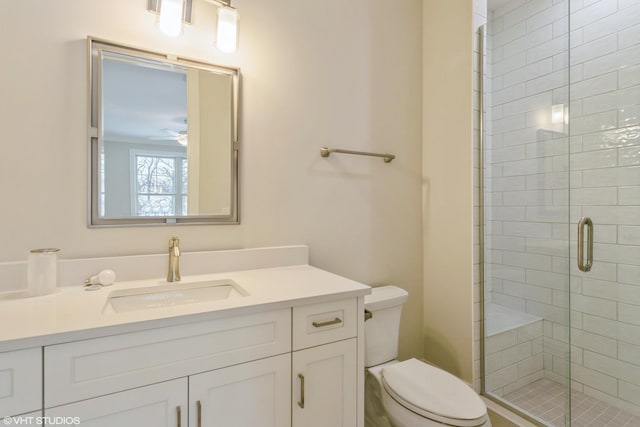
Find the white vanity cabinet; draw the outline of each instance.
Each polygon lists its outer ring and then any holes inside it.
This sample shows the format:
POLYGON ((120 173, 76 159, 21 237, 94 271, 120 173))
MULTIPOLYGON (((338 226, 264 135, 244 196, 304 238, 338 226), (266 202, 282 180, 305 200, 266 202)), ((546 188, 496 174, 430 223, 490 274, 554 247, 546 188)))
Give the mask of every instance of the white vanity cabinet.
POLYGON ((211 426, 256 427, 347 427, 362 426, 360 376, 358 355, 361 347, 358 337, 363 321, 359 315, 362 298, 354 298, 289 307, 268 311, 219 318, 46 346, 38 352, 44 355, 44 418, 78 417, 82 425, 89 427, 160 425, 170 427, 207 427, 211 426))
POLYGON ((293 308, 293 342, 294 350, 292 358, 292 418, 294 427, 351 427, 357 425, 358 403, 357 405, 358 387, 357 341, 358 321, 357 298, 326 303, 297 307, 293 308))
POLYGON ((79 424, 86 427, 118 426, 211 427, 364 427, 364 296, 371 292, 368 286, 309 265, 309 249, 305 246, 182 253, 184 271, 190 271, 180 284, 168 285, 155 274, 166 261, 166 255, 146 255, 60 261, 65 265, 60 291, 43 297, 0 301, 0 309, 7 320, 12 318, 11 327, 0 329, 0 417, 19 417, 12 424, 28 425, 25 418, 32 417, 36 425, 79 424), (86 275, 104 268, 115 269, 123 280, 94 292, 88 292, 78 285, 86 275), (227 287, 216 287, 223 282, 234 284, 236 292, 225 294, 227 287), (121 311, 120 296, 136 302, 121 311), (162 307, 149 307, 160 299, 162 307), (202 288, 207 292, 190 292, 202 288))
POLYGON ((0 417, 24 415, 25 417, 41 415, 38 411, 42 409, 42 347, 0 353, 0 417))

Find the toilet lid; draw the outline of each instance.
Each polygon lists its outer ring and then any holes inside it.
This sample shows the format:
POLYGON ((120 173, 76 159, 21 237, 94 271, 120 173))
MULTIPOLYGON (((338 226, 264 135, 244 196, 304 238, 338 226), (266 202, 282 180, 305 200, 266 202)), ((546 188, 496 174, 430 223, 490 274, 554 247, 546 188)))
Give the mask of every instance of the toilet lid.
POLYGON ((487 410, 485 404, 473 390, 458 378, 440 369, 422 362, 415 359, 412 359, 382 368, 383 387, 400 404, 424 417, 456 426, 479 426, 485 422, 487 410))

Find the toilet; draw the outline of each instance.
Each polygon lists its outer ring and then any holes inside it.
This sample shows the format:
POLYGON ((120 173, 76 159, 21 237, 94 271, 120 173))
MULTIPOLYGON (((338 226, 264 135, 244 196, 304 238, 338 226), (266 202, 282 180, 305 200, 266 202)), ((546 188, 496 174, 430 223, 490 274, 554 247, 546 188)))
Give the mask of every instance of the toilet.
POLYGON ((416 359, 411 359, 401 362, 396 360, 398 344, 399 327, 402 308, 408 297, 408 293, 403 289, 393 286, 385 286, 372 289, 372 294, 365 296, 365 365, 366 369, 365 392, 365 427, 431 427, 440 426, 475 427, 491 427, 485 403, 466 383, 445 371, 416 359))

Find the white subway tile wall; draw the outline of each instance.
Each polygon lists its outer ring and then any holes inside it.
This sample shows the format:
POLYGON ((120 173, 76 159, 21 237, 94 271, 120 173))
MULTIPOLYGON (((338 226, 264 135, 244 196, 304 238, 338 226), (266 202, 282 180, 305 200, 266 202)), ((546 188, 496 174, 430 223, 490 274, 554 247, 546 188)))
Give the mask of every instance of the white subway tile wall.
POLYGON ((543 378, 543 321, 540 319, 520 327, 517 323, 511 328, 502 332, 499 332, 487 337, 485 343, 486 348, 485 385, 487 391, 497 396, 502 396, 538 380, 543 378))
POLYGON ((525 379, 520 374, 533 373, 531 380, 539 379, 538 366, 545 378, 567 385, 570 362, 573 389, 640 416, 640 0, 513 0, 487 13, 488 19, 485 83, 485 278, 485 301, 543 317, 540 367, 537 361, 521 367, 524 355, 537 354, 532 347, 495 338, 486 340, 487 389, 502 394, 515 390, 504 386, 525 379), (594 267, 590 273, 579 272, 575 263, 578 218, 589 215, 595 223, 594 267))

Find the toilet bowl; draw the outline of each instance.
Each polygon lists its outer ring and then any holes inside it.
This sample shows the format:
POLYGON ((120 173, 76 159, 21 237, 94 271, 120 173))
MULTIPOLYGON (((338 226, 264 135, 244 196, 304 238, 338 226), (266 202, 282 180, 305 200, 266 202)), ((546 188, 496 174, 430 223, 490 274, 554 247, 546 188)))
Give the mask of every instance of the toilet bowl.
POLYGON ((365 297, 365 309, 372 315, 365 323, 365 364, 367 368, 365 384, 365 427, 433 427, 438 426, 475 427, 491 427, 485 403, 469 386, 458 378, 441 369, 416 359, 411 359, 401 362, 396 360, 400 317, 402 308, 408 297, 407 291, 393 286, 386 286, 373 289, 372 294, 365 297))

